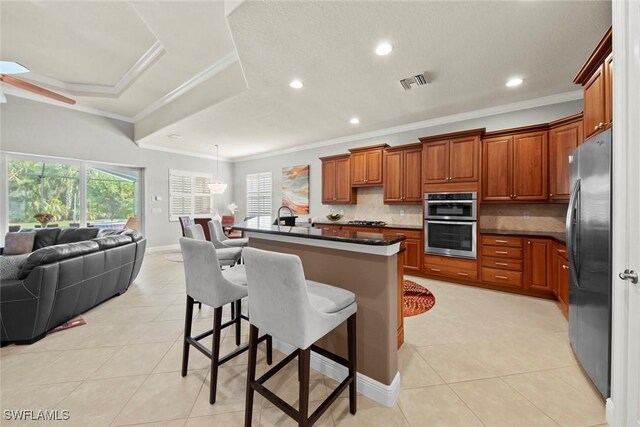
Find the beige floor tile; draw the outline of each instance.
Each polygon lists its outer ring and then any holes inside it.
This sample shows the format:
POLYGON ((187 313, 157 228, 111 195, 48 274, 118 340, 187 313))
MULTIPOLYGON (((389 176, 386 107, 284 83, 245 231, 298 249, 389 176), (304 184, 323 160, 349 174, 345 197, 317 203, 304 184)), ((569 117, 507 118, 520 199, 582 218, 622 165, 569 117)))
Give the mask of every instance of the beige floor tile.
POLYGON ((586 393, 578 388, 574 388, 562 379, 554 370, 550 370, 504 377, 503 380, 519 392, 531 402, 562 426, 591 426, 605 422, 605 411, 604 402, 586 393))
POLYGON ((359 397, 356 414, 352 415, 349 411, 349 398, 340 398, 336 400, 330 408, 336 426, 346 427, 351 426, 374 427, 408 427, 409 425, 403 414, 397 405, 390 408, 382 406, 363 397, 359 397))
POLYGON ((180 374, 174 372, 149 375, 140 387, 119 414, 112 425, 117 426, 121 425, 170 420, 188 417, 203 384, 206 371, 195 371, 183 378, 180 374))
MULTIPOLYGON (((183 344, 182 340, 176 340, 153 370, 153 373, 170 372, 180 372, 182 368, 182 360, 183 344)), ((189 351, 189 359, 188 370, 196 370, 207 369, 210 367, 211 363, 210 359, 192 346, 189 351)), ((210 347, 212 343, 204 341, 202 341, 205 346, 210 347)))
POLYGON ((486 426, 522 427, 533 426, 556 426, 556 423, 515 390, 499 378, 494 378, 451 384, 450 387, 486 426))
POLYGON ((50 333, 44 338, 30 345, 16 346, 21 353, 34 352, 64 350, 86 348, 86 340, 97 331, 88 325, 82 325, 70 329, 64 330, 54 333, 50 333))
POLYGON ((401 376, 402 388, 405 389, 434 385, 443 383, 442 378, 434 370, 418 353, 413 347, 403 345, 398 352, 398 365, 401 376))
MULTIPOLYGON (((270 407, 266 408, 263 408, 261 412, 258 425, 261 427, 293 427, 299 425, 294 420, 279 409, 275 407, 270 407)), ((335 425, 330 410, 327 410, 314 425, 320 427, 331 427, 335 425)), ((318 407, 321 402, 310 402, 309 407, 309 416, 318 407)))
POLYGON ((82 383, 80 382, 63 383, 43 385, 16 387, 2 387, 0 402, 0 407, 2 410, 39 409, 50 409, 64 399, 82 383))
POLYGON ((398 404, 411 426, 416 426, 427 425, 435 427, 458 427, 482 426, 481 422, 457 395, 446 385, 434 386, 408 390, 404 390, 399 394, 398 404))
POLYGON ((124 326, 121 324, 95 324, 91 323, 86 326, 95 331, 80 343, 81 348, 87 348, 106 347, 126 345, 133 339, 149 327, 150 322, 137 322, 124 326))
POLYGON ((571 366, 562 368, 554 369, 552 371, 554 375, 561 379, 576 389, 580 391, 581 394, 594 397, 596 400, 603 401, 601 394, 582 370, 579 365, 576 364, 571 366))
MULTIPOLYGON (((299 388, 297 360, 295 359, 267 381, 264 385, 270 390, 286 402, 296 408, 298 408, 299 388)), ((309 390, 309 401, 315 401, 324 400, 329 394, 322 375, 318 372, 311 369, 310 373, 309 390)), ((271 407, 275 405, 265 399, 264 402, 264 407, 271 407)))
POLYGON ((0 365, 0 375, 1 383, 3 388, 21 386, 38 383, 37 379, 40 372, 46 370, 46 367, 60 357, 64 353, 60 351, 31 353, 23 353, 15 351, 2 358, 2 362, 0 365))
POLYGON ((121 427, 182 427, 186 424, 187 420, 186 418, 181 418, 183 419, 179 419, 164 421, 147 423, 139 424, 132 424, 125 426, 121 427))
POLYGON ((166 310, 168 306, 153 306, 149 307, 130 307, 95 310, 91 310, 83 315, 86 319, 88 323, 97 324, 133 324, 152 321, 157 318, 160 314, 166 310))
POLYGON ((95 427, 104 426, 109 426, 116 416, 144 381, 146 376, 132 376, 128 377, 103 379, 86 381, 56 406, 56 409, 69 411, 69 420, 52 423, 54 425, 75 426, 82 427, 90 425, 95 427))
POLYGON ((159 321, 149 322, 147 327, 131 338, 127 344, 155 343, 162 342, 175 342, 184 330, 184 320, 176 320, 174 321, 159 321))
POLYGON ((448 383, 493 377, 495 376, 491 371, 475 358, 474 354, 465 350, 463 344, 454 344, 452 345, 439 345, 417 348, 417 353, 425 359, 428 363, 443 380, 448 383))
POLYGON ((93 379, 100 378, 108 378, 147 374, 151 373, 156 366, 174 343, 169 342, 163 343, 154 343, 131 345, 124 347, 96 371, 89 377, 93 379))
MULTIPOLYGON (((187 420, 185 427, 211 427, 215 426, 228 427, 240 427, 244 426, 245 411, 240 412, 231 412, 210 416, 192 417, 187 420)), ((260 411, 254 411, 253 416, 253 424, 257 425, 260 418, 260 411)))

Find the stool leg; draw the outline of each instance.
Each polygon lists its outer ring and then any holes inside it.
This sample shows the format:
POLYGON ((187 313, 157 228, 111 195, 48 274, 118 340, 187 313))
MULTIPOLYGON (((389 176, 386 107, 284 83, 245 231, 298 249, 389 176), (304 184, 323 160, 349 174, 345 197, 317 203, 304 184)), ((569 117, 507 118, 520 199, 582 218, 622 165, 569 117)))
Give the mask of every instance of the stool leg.
POLYGON ((235 317, 235 303, 232 302, 230 305, 231 307, 231 319, 235 319, 236 315, 235 317))
POLYGON ((236 321, 235 326, 235 338, 236 346, 240 346, 241 328, 241 300, 237 300, 234 304, 236 308, 235 309, 235 316, 236 321))
POLYGON ((184 331, 183 346, 182 366, 182 370, 181 374, 184 378, 187 374, 190 345, 187 340, 191 335, 192 322, 193 312, 194 299, 187 294, 186 302, 185 325, 184 331))
POLYGON ((271 365, 273 361, 273 354, 272 337, 271 335, 267 335, 266 342, 267 363, 266 364, 271 365))
POLYGON ((299 386, 299 414, 298 425, 301 427, 306 427, 308 424, 309 388, 310 364, 310 347, 304 350, 300 350, 298 358, 299 368, 299 375, 300 379, 299 386))
POLYGON ((357 367, 356 360, 357 356, 356 345, 356 313, 349 317, 347 321, 348 349, 349 376, 353 379, 349 386, 349 399, 350 413, 355 415, 357 407, 356 379, 357 367))
POLYGON ((213 338, 212 352, 211 365, 210 392, 209 400, 210 404, 214 404, 216 399, 217 381, 219 361, 222 314, 222 307, 214 308, 214 322, 213 329, 214 329, 213 338))
POLYGON ((254 390, 252 385, 255 380, 256 372, 257 350, 258 328, 251 324, 250 327, 248 357, 248 369, 247 378, 246 395, 245 418, 245 427, 251 427, 252 419, 253 406, 254 390))

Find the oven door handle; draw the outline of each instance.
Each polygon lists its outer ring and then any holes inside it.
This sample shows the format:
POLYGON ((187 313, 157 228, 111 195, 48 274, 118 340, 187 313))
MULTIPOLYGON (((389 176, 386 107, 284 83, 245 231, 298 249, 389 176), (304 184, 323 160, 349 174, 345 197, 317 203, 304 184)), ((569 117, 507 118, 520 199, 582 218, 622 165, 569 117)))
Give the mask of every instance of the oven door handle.
POLYGON ((476 203, 476 200, 426 200, 427 205, 428 204, 472 204, 476 203))
POLYGON ((463 225, 472 225, 476 223, 476 221, 436 221, 427 219, 426 221, 429 225, 429 223, 436 224, 444 224, 463 225))

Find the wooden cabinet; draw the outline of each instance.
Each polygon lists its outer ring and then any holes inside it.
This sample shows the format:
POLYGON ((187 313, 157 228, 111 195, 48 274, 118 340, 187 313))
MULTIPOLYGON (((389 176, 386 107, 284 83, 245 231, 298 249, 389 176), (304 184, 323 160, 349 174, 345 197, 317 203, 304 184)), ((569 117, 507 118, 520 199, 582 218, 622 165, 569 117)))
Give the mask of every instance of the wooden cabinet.
POLYGON ((570 117, 550 124, 549 137, 549 199, 557 201, 565 201, 569 199, 570 193, 570 168, 569 157, 579 144, 583 142, 583 129, 582 114, 578 114, 570 117))
POLYGON ((422 159, 422 144, 411 144, 411 145, 389 148, 385 150, 384 155, 383 169, 384 183, 384 204, 418 204, 422 203, 422 188, 421 181, 422 159))
POLYGON ((384 148, 388 147, 387 143, 378 145, 352 149, 350 149, 351 155, 351 185, 355 187, 366 186, 375 186, 383 184, 383 156, 384 148))
POLYGON ((569 299, 569 291, 570 271, 569 263, 566 257, 566 248, 563 244, 556 243, 554 246, 554 251, 553 255, 554 259, 553 267, 554 281, 554 292, 565 315, 568 315, 569 299))
POLYGON ((586 140, 612 126, 612 92, 613 84, 612 41, 612 32, 610 28, 575 78, 574 83, 579 84, 583 87, 584 125, 584 136, 586 140))
POLYGON ((338 156, 324 157, 320 159, 322 163, 322 204, 354 204, 356 201, 355 191, 352 189, 351 182, 350 159, 350 155, 340 155, 338 156))
POLYGON ((548 125, 538 126, 487 133, 486 137, 483 141, 483 166, 482 201, 542 201, 548 199, 548 125))
POLYGON ((316 228, 328 231, 339 231, 341 230, 341 226, 340 225, 320 224, 313 224, 314 228, 316 228))
POLYGON ((462 281, 476 281, 478 278, 478 267, 477 260, 469 260, 460 258, 446 257, 434 255, 424 255, 424 272, 428 274, 428 275, 439 276, 462 281))
POLYGON ((482 235, 481 240, 482 244, 481 249, 482 262, 481 275, 482 282, 509 288, 523 288, 523 242, 522 237, 497 235, 482 235))
POLYGON ((479 155, 480 139, 485 129, 474 129, 474 130, 422 138, 419 140, 424 144, 423 153, 423 184, 431 184, 465 182, 477 182, 479 178, 479 155))
POLYGON ((524 253, 524 288, 537 291, 553 292, 553 273, 552 269, 553 251, 553 241, 543 238, 525 238, 524 253))
POLYGON ((403 256, 403 267, 405 271, 421 271, 423 254, 422 239, 422 230, 392 229, 381 229, 382 233, 388 235, 401 235, 406 238, 401 244, 404 249, 403 256))

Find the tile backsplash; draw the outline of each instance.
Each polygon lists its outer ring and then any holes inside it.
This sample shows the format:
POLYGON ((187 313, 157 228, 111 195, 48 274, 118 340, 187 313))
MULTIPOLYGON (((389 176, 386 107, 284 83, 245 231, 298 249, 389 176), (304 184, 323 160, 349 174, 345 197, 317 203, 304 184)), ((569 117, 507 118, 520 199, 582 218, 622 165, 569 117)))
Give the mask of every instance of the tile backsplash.
POLYGON ((354 220, 377 220, 392 224, 409 225, 422 225, 423 221, 422 214, 422 207, 420 204, 414 205, 385 205, 383 197, 383 187, 362 187, 357 189, 357 205, 337 205, 335 206, 325 205, 322 214, 317 217, 320 219, 325 220, 325 215, 331 211, 344 214, 343 221, 354 220), (402 211, 404 211, 404 215, 401 215, 402 211))
POLYGON ((486 229, 531 231, 565 232, 565 227, 566 215, 568 204, 483 204, 481 208, 480 227, 486 229))

